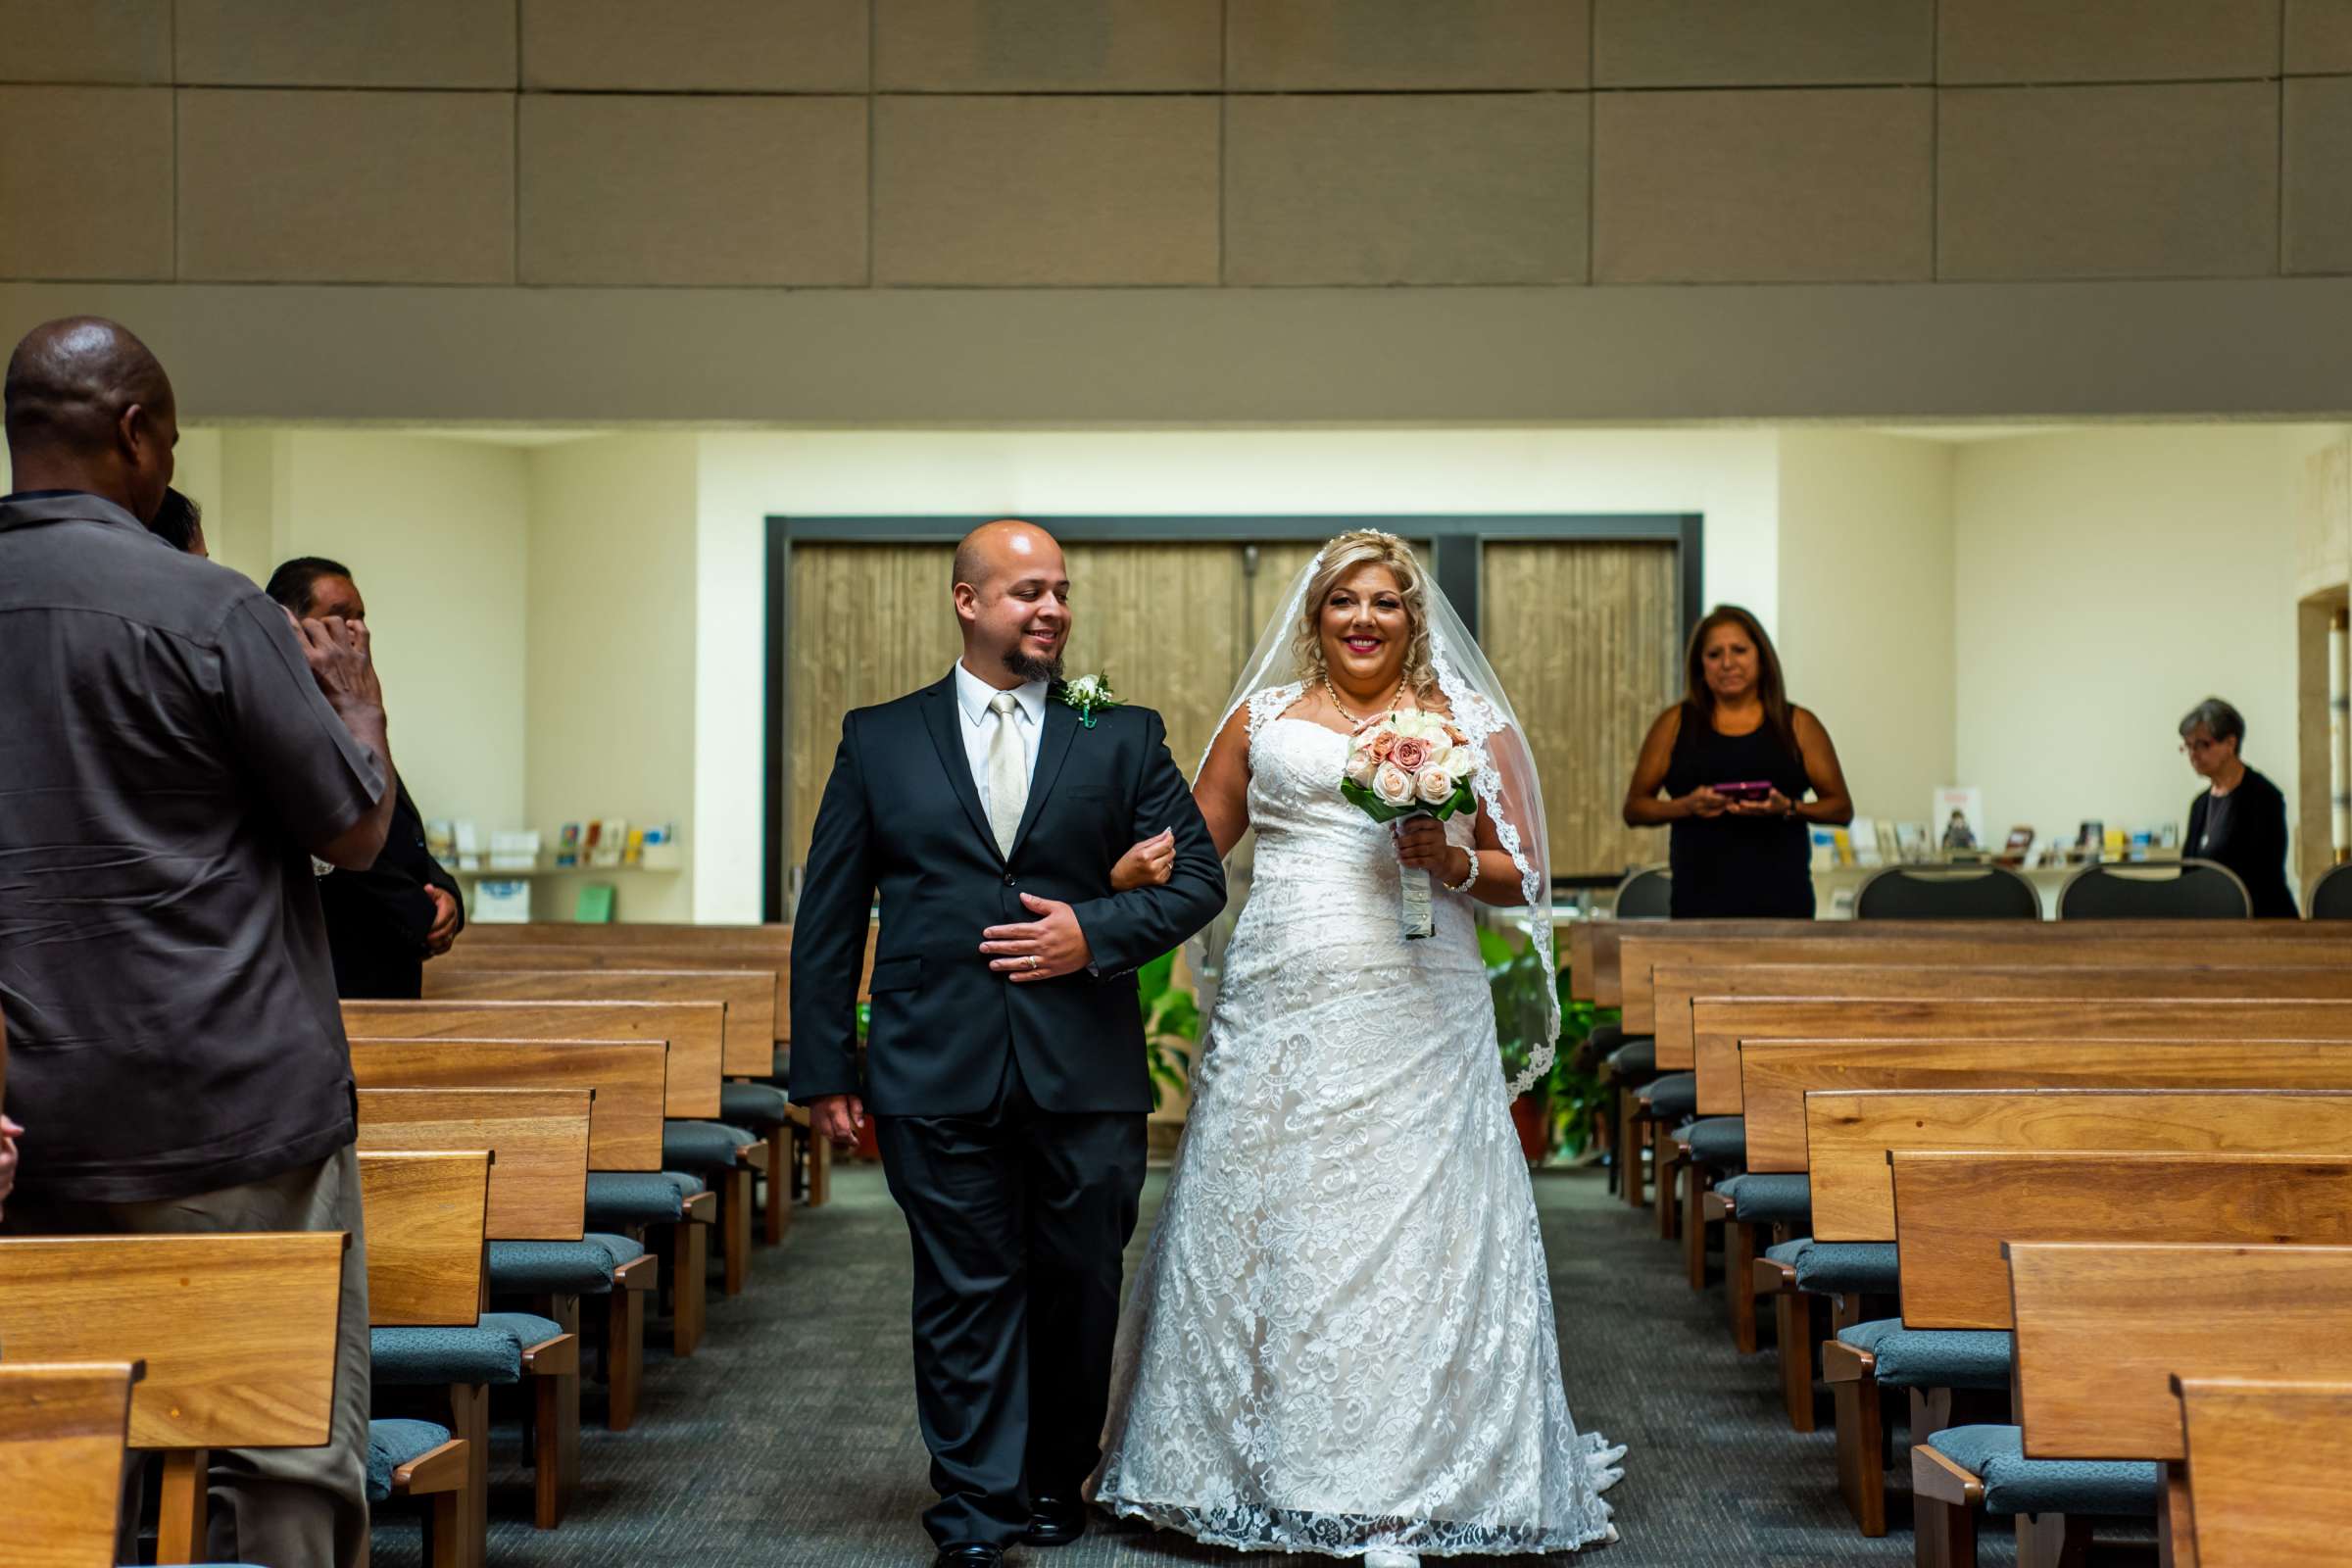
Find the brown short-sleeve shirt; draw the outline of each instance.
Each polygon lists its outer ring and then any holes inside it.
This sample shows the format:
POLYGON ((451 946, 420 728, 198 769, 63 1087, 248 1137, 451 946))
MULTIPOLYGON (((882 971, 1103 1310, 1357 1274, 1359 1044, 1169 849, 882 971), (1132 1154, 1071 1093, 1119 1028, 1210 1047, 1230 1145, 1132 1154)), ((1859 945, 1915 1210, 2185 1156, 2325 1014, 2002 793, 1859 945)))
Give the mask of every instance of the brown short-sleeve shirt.
POLYGON ((354 824, 382 795, 386 769, 322 700, 286 614, 241 574, 173 550, 110 502, 77 492, 0 499, 0 994, 10 1048, 7 1111, 25 1126, 18 1187, 27 1196, 127 1201, 178 1197, 260 1179, 322 1158, 355 1137, 350 1066, 310 851, 354 824))

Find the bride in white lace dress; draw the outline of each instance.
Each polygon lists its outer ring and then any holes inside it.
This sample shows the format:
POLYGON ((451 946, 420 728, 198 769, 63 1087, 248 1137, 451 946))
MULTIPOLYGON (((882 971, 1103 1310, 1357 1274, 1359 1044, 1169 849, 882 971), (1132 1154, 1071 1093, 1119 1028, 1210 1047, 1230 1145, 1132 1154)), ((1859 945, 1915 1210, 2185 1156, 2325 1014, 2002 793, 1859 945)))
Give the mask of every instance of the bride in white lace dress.
MULTIPOLYGON (((1121 1324, 1103 1458, 1088 1490, 1104 1508, 1232 1547, 1365 1556, 1369 1568, 1401 1568, 1431 1554, 1560 1552, 1614 1536, 1604 1490, 1623 1451, 1576 1430, 1564 1397, 1548 1281, 1530 1180, 1508 1112, 1492 1000, 1469 904, 1549 906, 1541 806, 1531 758, 1486 662, 1406 546, 1385 533, 1353 532, 1331 541, 1295 586, 1198 775, 1195 794, 1222 853, 1255 828, 1253 882, 1226 956, 1174 1174, 1121 1324), (1447 713, 1486 753, 1477 816, 1378 825, 1338 793, 1352 729, 1372 714, 1414 707, 1447 713), (1405 941, 1399 922, 1400 870, 1426 869, 1436 884, 1433 936, 1405 941)), ((1533 932, 1549 956, 1548 920, 1533 932)))

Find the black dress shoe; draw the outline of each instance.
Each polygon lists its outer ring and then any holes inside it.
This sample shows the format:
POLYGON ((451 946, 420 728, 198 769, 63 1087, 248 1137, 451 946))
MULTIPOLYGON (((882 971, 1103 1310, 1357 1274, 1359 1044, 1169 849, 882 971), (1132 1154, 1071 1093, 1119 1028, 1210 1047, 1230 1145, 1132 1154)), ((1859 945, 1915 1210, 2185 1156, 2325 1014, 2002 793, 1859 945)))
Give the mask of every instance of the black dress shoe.
POLYGON ((997 1544, 982 1543, 942 1545, 934 1558, 934 1568, 1000 1568, 1004 1561, 1004 1549, 997 1544))
POLYGON ((1078 1541, 1087 1528, 1084 1503, 1075 1496, 1042 1494, 1033 1498, 1031 1521, 1024 1540, 1028 1544, 1046 1547, 1065 1545, 1078 1541))

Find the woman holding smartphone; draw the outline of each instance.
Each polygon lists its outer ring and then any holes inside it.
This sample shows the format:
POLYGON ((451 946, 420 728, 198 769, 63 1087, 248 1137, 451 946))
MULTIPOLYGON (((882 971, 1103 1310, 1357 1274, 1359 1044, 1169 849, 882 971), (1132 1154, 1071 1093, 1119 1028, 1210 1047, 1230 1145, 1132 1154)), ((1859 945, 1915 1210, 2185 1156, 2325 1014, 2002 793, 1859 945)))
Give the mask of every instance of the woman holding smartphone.
POLYGON ((1688 647, 1686 698, 1656 718, 1645 739, 1625 800, 1624 820, 1631 826, 1670 825, 1671 911, 1674 918, 1736 917, 1811 918, 1815 911, 1808 824, 1842 825, 1853 819, 1852 804, 1831 739, 1815 715, 1788 702, 1777 653, 1753 614, 1727 604, 1712 611, 1696 627, 1688 647))

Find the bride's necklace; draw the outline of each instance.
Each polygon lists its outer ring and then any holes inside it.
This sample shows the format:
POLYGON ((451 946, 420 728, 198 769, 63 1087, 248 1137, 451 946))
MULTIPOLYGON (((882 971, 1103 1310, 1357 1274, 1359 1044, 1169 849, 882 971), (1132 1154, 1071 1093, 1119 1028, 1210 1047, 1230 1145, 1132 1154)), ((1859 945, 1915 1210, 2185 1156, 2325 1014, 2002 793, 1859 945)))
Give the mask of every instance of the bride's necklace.
MULTIPOLYGON (((1369 720, 1357 716, 1347 708, 1326 670, 1323 675, 1323 683, 1334 708, 1353 726, 1360 726, 1369 720)), ((1407 687, 1407 681, 1401 677, 1392 700, 1391 709, 1395 709, 1396 700, 1401 699, 1407 687)))

